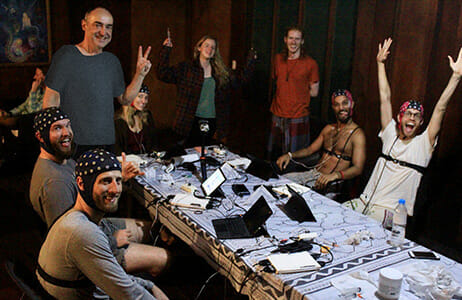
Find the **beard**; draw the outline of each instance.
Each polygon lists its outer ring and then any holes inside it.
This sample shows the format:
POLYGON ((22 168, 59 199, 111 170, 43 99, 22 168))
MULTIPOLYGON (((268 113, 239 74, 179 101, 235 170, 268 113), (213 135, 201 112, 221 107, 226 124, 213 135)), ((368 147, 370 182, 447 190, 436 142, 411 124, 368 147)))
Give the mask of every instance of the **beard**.
POLYGON ((341 112, 337 113, 337 116, 336 117, 338 121, 345 124, 346 122, 347 124, 350 119, 351 119, 351 115, 349 111, 339 111, 341 112), (346 116, 341 113, 345 112, 347 113, 346 116))
POLYGON ((54 151, 54 156, 58 159, 60 160, 69 159, 73 154, 75 151, 76 145, 72 140, 71 145, 72 146, 68 149, 62 149, 62 147, 58 146, 60 145, 55 143, 51 144, 51 146, 54 151))
POLYGON ((105 213, 113 213, 117 211, 118 209, 118 201, 120 197, 120 194, 116 195, 113 195, 112 198, 117 198, 113 201, 115 202, 111 202, 107 203, 104 196, 97 197, 97 199, 94 199, 96 207, 101 211, 105 213))

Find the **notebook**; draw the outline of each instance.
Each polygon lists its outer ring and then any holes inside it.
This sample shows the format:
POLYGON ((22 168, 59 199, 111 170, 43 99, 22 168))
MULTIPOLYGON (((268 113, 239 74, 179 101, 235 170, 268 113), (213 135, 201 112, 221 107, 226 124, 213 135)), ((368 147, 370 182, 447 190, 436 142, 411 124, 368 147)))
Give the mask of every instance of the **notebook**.
POLYGON ((292 220, 300 222, 306 222, 304 221, 313 222, 317 222, 311 210, 306 202, 304 198, 288 185, 287 184, 287 188, 290 192, 291 196, 287 202, 283 205, 278 205, 279 208, 292 220))
POLYGON ((275 254, 268 256, 268 259, 271 263, 275 269, 277 274, 290 273, 301 272, 317 270, 321 267, 317 261, 306 251, 291 253, 285 253, 275 254))
POLYGON ((243 216, 238 216, 229 218, 212 220, 213 225, 218 239, 228 239, 247 238, 259 236, 265 232, 262 226, 273 213, 271 209, 263 196, 261 196, 243 216))

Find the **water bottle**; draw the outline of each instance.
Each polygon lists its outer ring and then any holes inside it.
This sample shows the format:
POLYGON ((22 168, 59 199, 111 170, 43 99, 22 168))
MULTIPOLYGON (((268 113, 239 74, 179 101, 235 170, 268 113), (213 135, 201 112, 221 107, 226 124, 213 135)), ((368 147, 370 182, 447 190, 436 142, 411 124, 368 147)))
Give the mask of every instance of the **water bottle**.
POLYGON ((407 217, 407 210, 405 204, 405 199, 399 199, 399 203, 394 212, 393 217, 393 221, 392 230, 389 242, 392 246, 397 247, 403 244, 405 236, 405 232, 407 217))

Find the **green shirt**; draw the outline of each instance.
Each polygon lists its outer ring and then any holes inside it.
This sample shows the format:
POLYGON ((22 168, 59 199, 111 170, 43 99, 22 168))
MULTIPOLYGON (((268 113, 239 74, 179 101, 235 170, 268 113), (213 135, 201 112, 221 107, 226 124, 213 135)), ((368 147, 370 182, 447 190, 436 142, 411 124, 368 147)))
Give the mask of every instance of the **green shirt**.
POLYGON ((195 115, 198 117, 207 118, 216 118, 215 103, 215 90, 216 86, 215 81, 213 77, 208 77, 204 79, 201 91, 199 102, 196 111, 195 115))

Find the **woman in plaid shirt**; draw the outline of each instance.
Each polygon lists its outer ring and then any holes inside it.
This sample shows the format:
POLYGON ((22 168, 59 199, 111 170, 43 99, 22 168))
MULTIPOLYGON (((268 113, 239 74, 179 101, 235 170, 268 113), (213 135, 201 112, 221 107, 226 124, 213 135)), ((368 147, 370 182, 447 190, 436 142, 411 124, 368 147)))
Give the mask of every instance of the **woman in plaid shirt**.
POLYGON ((186 147, 195 146, 202 144, 202 137, 199 124, 207 121, 210 128, 206 135, 206 144, 210 144, 215 132, 216 138, 220 141, 227 136, 229 124, 230 106, 230 94, 231 88, 236 88, 241 83, 247 82, 252 76, 256 55, 252 50, 245 68, 241 72, 235 73, 227 68, 222 59, 219 51, 217 38, 206 35, 197 42, 194 48, 193 61, 185 61, 173 66, 169 66, 169 58, 173 45, 170 36, 164 42, 160 54, 160 59, 157 69, 158 80, 177 85, 176 115, 173 126, 174 131, 182 138, 186 147))

